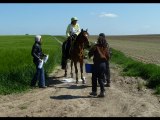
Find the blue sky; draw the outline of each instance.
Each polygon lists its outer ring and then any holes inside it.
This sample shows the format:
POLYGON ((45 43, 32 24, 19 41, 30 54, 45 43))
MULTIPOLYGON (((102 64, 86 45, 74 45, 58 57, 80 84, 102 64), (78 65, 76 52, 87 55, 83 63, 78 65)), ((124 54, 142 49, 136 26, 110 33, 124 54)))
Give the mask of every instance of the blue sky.
POLYGON ((76 16, 79 20, 78 22, 81 28, 86 29, 88 28, 89 33, 92 35, 96 35, 103 31, 107 35, 123 35, 146 34, 160 34, 160 3, 154 3, 156 4, 150 3, 9 3, 0 3, 0 35, 12 35, 27 34, 25 33, 32 34, 38 34, 61 35, 65 35, 66 28, 70 21, 71 17, 76 16))

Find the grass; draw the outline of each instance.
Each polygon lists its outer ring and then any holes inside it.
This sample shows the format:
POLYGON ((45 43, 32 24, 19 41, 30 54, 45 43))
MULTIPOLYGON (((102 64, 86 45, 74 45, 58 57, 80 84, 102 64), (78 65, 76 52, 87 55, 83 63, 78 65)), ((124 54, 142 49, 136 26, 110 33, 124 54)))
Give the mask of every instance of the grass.
POLYGON ((147 85, 150 89, 151 88, 159 90, 160 88, 159 89, 160 83, 160 66, 158 66, 154 64, 145 64, 145 63, 134 60, 132 58, 125 56, 125 54, 119 51, 112 48, 112 56, 111 61, 122 66, 123 68, 123 73, 121 74, 125 75, 130 76, 140 77, 146 80, 147 80, 147 85))
POLYGON ((159 94, 160 94, 160 85, 159 85, 157 86, 156 87, 156 92, 154 93, 159 94))
MULTIPOLYGON (((32 46, 34 42, 34 36, 30 35, 24 36, 26 35, 21 35, 17 36, 0 36, 0 52, 1 50, 0 59, 0 80, 1 78, 0 87, 0 94, 8 94, 25 91, 29 89, 30 82, 34 74, 35 70, 35 66, 33 63, 31 53, 32 46)), ((123 68, 123 75, 142 77, 143 78, 147 81, 147 85, 148 87, 156 89, 156 93, 160 95, 160 67, 154 64, 148 64, 138 61, 134 60, 130 57, 128 57, 123 53, 119 51, 112 48, 112 55, 111 62, 113 62, 122 66, 123 68)), ((45 70, 46 78, 48 78, 48 73, 50 73, 55 67, 56 66, 60 64, 61 58, 61 46, 53 37, 53 36, 43 35, 42 38, 43 39, 42 48, 44 53, 49 54, 49 58, 48 62, 44 65, 45 70)), ((66 38, 65 36, 55 36, 58 39, 63 42, 66 38)), ((141 84, 139 86, 141 89, 141 84)), ((91 45, 93 45, 92 42, 91 45)))
MULTIPOLYGON (((0 36, 0 52, 1 50, 0 59, 0 80, 1 78, 0 87, 0 94, 8 94, 26 91, 30 88, 30 82, 35 72, 35 66, 33 63, 33 59, 31 55, 31 50, 34 43, 34 36, 30 35, 26 36, 21 35, 19 36, 0 36)), ((42 49, 44 53, 49 54, 49 58, 47 63, 44 66, 46 75, 53 70, 56 65, 60 64, 61 52, 61 47, 57 41, 54 41, 52 36, 43 35, 42 38, 43 42, 42 43, 42 49)))

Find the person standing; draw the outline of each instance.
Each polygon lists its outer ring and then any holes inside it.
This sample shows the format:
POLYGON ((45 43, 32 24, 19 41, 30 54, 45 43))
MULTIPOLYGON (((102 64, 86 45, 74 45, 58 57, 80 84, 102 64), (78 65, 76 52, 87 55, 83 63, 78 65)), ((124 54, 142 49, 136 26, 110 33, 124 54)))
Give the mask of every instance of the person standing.
MULTIPOLYGON (((108 48, 109 58, 106 62, 106 74, 104 74, 105 80, 104 78, 104 83, 106 87, 110 87, 110 82, 111 84, 110 79, 110 70, 109 61, 111 57, 111 55, 112 53, 108 43, 107 40, 106 41, 106 47, 108 48)), ((105 39, 107 38, 106 37, 104 33, 100 33, 99 36, 103 37, 103 39, 105 39)))
POLYGON ((33 56, 33 63, 35 64, 36 68, 36 72, 32 80, 31 81, 31 87, 35 87, 37 81, 39 78, 39 80, 38 84, 39 88, 45 88, 48 86, 45 86, 45 78, 44 69, 43 65, 40 69, 39 66, 39 65, 42 61, 44 59, 42 58, 46 56, 42 51, 41 45, 42 43, 42 39, 40 35, 36 35, 35 38, 35 42, 33 46, 32 47, 31 55, 33 56))
POLYGON ((102 37, 100 33, 97 41, 97 44, 96 44, 90 49, 88 55, 90 59, 93 55, 94 57, 93 56, 93 61, 94 65, 93 63, 92 79, 92 92, 89 94, 95 96, 97 95, 97 79, 100 86, 100 95, 99 93, 98 97, 104 97, 105 95, 105 90, 103 81, 105 78, 104 79, 104 74, 106 74, 106 61, 109 60, 109 56, 106 40, 103 36, 102 37))

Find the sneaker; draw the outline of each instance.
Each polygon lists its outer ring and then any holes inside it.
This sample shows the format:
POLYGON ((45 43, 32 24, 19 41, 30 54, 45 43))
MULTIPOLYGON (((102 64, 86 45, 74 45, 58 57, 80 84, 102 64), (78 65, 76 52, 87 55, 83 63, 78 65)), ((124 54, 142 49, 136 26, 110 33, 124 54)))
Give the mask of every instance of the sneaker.
POLYGON ((104 82, 102 83, 105 85, 108 83, 104 82))
POLYGON ((100 97, 105 97, 105 93, 103 92, 99 92, 101 93, 97 96, 100 97))
POLYGON ((97 96, 97 93, 95 92, 91 92, 88 94, 95 96, 97 96))
POLYGON ((110 83, 108 83, 107 82, 106 87, 110 87, 110 83))
POLYGON ((38 88, 47 88, 47 86, 41 86, 38 88))

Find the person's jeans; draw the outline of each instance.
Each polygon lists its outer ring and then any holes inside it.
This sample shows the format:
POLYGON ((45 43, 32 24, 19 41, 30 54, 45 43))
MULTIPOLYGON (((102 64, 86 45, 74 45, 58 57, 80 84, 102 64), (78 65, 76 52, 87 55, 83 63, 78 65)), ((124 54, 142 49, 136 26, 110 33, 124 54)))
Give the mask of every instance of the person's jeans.
POLYGON ((35 86, 38 79, 39 79, 38 86, 41 87, 45 86, 45 77, 44 70, 43 66, 40 70, 38 67, 38 64, 35 63, 36 67, 36 72, 31 82, 31 86, 35 86))
POLYGON ((105 78, 104 79, 104 75, 106 72, 106 63, 105 62, 98 64, 94 64, 93 68, 92 77, 92 92, 97 92, 97 79, 99 84, 100 84, 100 88, 101 92, 104 92, 105 91, 103 81, 105 78))
POLYGON ((106 73, 104 74, 105 80, 104 78, 104 83, 108 82, 107 83, 107 84, 110 83, 110 72, 109 61, 107 61, 106 64, 106 73))

